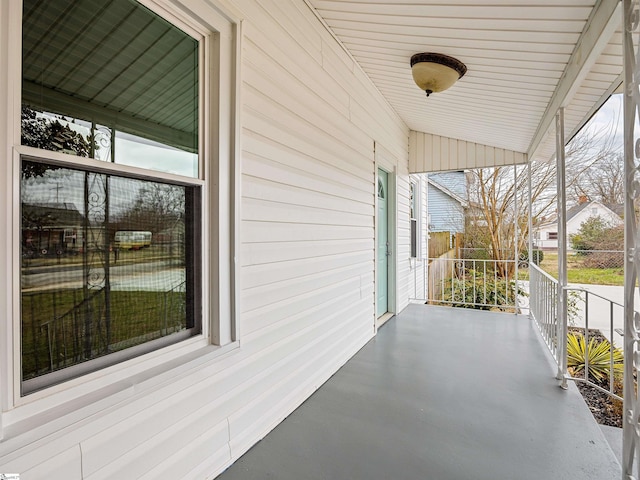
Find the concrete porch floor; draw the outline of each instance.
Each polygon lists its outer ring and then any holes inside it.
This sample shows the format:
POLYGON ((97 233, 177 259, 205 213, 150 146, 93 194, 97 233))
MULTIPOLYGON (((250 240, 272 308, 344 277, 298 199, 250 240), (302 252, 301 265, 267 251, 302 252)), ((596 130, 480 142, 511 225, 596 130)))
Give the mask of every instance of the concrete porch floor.
POLYGON ((620 466, 599 428, 574 385, 565 392, 557 386, 549 356, 527 316, 411 304, 399 315, 388 322, 369 343, 299 408, 218 478, 222 480, 376 480, 380 479, 485 480, 620 479, 620 466))

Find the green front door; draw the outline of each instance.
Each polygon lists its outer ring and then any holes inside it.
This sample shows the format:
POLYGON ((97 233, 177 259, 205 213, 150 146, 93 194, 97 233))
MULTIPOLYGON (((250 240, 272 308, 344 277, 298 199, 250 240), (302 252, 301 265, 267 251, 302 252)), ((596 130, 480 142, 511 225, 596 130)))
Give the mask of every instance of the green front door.
POLYGON ((377 244, 377 276, 376 280, 377 286, 377 304, 376 312, 378 318, 388 311, 388 262, 389 254, 388 221, 388 173, 382 170, 378 170, 378 193, 377 244))

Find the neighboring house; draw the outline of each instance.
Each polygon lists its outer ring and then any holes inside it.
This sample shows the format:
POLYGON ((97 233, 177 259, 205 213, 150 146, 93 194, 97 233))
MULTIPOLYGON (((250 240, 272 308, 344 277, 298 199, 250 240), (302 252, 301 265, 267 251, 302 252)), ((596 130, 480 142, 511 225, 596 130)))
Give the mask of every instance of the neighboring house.
POLYGON ((410 239, 410 258, 419 260, 427 257, 428 230, 428 176, 425 174, 411 174, 409 180, 409 197, 410 239))
MULTIPOLYGON (((590 201, 585 199, 577 205, 568 209, 566 215, 567 243, 567 248, 570 248, 570 235, 578 232, 583 222, 593 217, 599 217, 608 224, 612 226, 622 225, 623 221, 619 215, 610 208, 597 201, 590 201)), ((538 226, 534 227, 534 246, 541 249, 554 250, 558 248, 558 227, 557 216, 545 221, 541 222, 538 226)))
POLYGON ((33 204, 23 203, 21 207, 22 222, 21 241, 24 257, 67 254, 74 253, 82 246, 84 218, 73 203, 59 202, 33 204))
POLYGON ((413 278, 410 282, 410 299, 424 303, 426 288, 425 278, 423 274, 428 256, 429 241, 428 228, 428 185, 427 174, 411 174, 409 177, 409 238, 410 242, 409 257, 409 266, 410 270, 413 274, 413 278))
POLYGON ((487 227, 488 225, 484 212, 483 206, 476 202, 470 201, 466 210, 465 213, 466 220, 470 226, 487 227))
POLYGON ((453 171, 431 174, 428 175, 428 192, 429 203, 428 207, 429 223, 429 232, 440 232, 463 233, 465 222, 465 210, 468 205, 468 199, 465 173, 462 171, 453 171))

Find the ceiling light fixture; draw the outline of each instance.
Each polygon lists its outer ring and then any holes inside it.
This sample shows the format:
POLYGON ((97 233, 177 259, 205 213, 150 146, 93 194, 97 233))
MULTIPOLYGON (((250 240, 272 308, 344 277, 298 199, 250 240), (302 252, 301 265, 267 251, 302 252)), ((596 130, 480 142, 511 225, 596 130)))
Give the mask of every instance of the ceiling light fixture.
POLYGON ((443 54, 426 52, 414 54, 411 58, 411 64, 413 79, 420 89, 424 90, 428 97, 431 93, 444 91, 450 87, 460 78, 466 73, 467 69, 466 65, 455 58, 443 54))

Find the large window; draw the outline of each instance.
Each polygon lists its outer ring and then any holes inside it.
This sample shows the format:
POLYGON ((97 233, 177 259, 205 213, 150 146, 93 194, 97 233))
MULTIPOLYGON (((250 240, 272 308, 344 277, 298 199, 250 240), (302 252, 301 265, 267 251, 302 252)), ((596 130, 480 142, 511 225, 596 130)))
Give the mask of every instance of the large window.
POLYGON ((133 0, 98 2, 91 0, 24 0, 23 19, 21 144, 39 149, 37 154, 21 156, 21 353, 23 394, 191 336, 200 331, 200 297, 201 179, 199 148, 199 41, 133 0))

